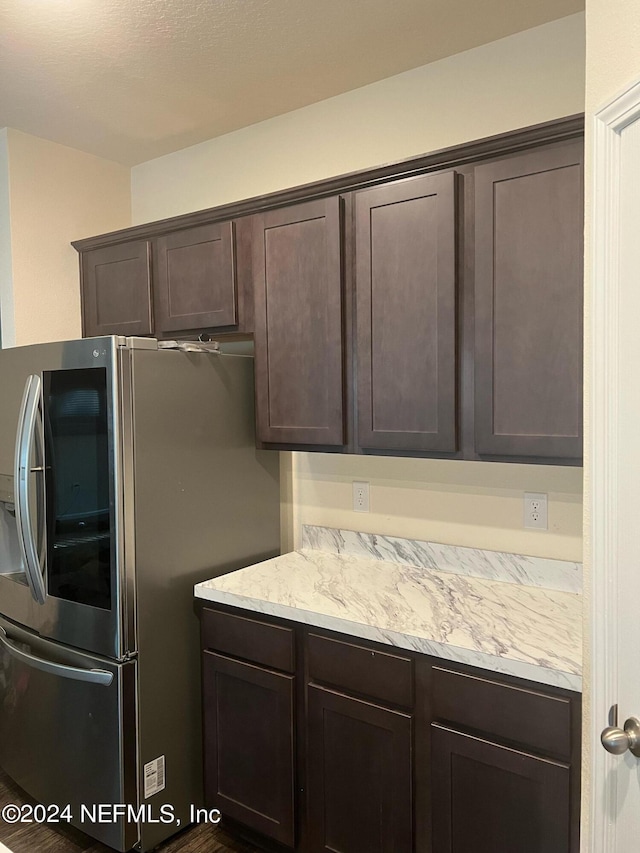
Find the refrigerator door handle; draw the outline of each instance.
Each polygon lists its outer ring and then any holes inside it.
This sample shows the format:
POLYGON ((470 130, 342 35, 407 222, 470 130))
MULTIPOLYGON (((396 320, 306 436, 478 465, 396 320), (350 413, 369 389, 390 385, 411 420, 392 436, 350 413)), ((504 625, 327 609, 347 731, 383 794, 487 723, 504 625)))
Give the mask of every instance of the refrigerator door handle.
POLYGON ((16 645, 8 637, 5 630, 0 626, 0 645, 5 648, 8 653, 20 661, 36 669, 55 675, 78 681, 88 682, 108 686, 112 683, 113 674, 105 670, 95 669, 86 669, 58 663, 41 658, 25 651, 16 645))
POLYGON ((44 603, 46 596, 42 561, 45 555, 39 556, 34 538, 30 512, 30 478, 31 470, 30 461, 33 444, 37 437, 37 416, 40 400, 41 381, 39 375, 31 374, 26 383, 18 421, 15 454, 15 503, 18 538, 27 578, 33 598, 40 604, 44 603))

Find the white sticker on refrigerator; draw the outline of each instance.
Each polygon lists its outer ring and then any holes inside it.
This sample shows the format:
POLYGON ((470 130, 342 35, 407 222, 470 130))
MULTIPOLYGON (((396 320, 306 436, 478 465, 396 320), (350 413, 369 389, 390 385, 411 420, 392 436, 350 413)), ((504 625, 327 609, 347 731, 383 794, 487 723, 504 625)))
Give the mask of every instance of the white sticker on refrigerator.
POLYGON ((165 756, 163 755, 144 765, 144 799, 148 798, 161 791, 165 788, 165 756))

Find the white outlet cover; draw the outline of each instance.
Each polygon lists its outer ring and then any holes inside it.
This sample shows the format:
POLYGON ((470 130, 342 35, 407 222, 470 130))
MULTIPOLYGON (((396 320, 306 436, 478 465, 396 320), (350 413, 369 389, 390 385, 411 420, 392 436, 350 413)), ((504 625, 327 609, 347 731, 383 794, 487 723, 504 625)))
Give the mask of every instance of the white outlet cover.
POLYGON ((524 527, 529 529, 544 530, 548 530, 548 509, 547 507, 548 497, 546 493, 524 493, 524 527))
POLYGON ((357 481, 353 481, 352 502, 354 512, 363 512, 368 513, 370 507, 369 482, 357 481))

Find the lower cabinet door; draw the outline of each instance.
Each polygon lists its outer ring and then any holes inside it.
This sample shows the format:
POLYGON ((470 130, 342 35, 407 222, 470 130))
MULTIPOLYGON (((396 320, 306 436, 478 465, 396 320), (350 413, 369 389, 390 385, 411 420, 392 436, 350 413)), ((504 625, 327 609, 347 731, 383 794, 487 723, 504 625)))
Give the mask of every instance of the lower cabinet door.
POLYGON ((205 798, 207 806, 218 808, 222 814, 286 845, 294 846, 294 781, 293 724, 294 676, 286 675, 205 651, 203 659, 205 778, 205 798))
POLYGON ((308 803, 310 850, 314 853, 409 853, 413 850, 412 781, 412 718, 408 715, 311 685, 308 694, 308 803))
POLYGON ((456 732, 437 724, 432 724, 432 799, 433 853, 570 853, 570 771, 567 765, 494 744, 481 739, 456 732))

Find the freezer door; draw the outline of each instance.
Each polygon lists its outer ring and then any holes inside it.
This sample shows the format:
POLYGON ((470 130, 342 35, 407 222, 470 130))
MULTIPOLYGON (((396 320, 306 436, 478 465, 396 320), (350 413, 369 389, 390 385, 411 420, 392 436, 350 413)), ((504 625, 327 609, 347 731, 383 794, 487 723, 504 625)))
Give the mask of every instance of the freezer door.
POLYGON ((91 822, 81 808, 102 804, 137 804, 136 773, 136 712, 135 701, 136 661, 118 664, 69 649, 39 638, 0 618, 0 766, 28 793, 43 805, 70 806, 73 824, 86 833, 121 852, 129 849, 138 841, 138 825, 122 818, 114 822, 91 822))

